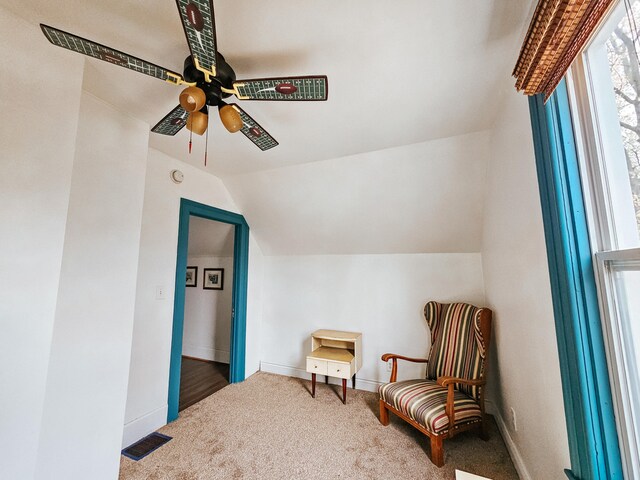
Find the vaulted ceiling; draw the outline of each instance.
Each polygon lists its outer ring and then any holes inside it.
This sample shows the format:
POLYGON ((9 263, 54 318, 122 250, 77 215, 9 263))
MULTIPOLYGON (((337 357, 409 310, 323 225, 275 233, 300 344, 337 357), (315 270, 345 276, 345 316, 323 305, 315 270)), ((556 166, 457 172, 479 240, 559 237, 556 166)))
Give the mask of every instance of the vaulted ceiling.
MULTIPOLYGON (((514 63, 525 19, 530 11, 532 0, 404 0, 400 2, 374 1, 311 0, 297 3, 283 0, 214 0, 218 46, 240 79, 281 75, 328 74, 330 99, 326 102, 242 102, 242 106, 280 142, 280 146, 263 153, 240 134, 227 134, 215 115, 211 119, 208 171, 221 176, 252 172, 347 156, 483 130, 491 126, 497 110, 497 92, 514 63)), ((47 0, 0 0, 7 8, 33 23, 47 23, 180 72, 188 50, 174 0, 68 0, 60 3, 47 0)), ((84 88, 152 126, 176 105, 180 88, 94 59, 87 59, 84 88)), ((204 138, 196 138, 193 155, 187 153, 188 133, 185 129, 174 138, 151 134, 150 145, 166 154, 201 167, 204 138)))

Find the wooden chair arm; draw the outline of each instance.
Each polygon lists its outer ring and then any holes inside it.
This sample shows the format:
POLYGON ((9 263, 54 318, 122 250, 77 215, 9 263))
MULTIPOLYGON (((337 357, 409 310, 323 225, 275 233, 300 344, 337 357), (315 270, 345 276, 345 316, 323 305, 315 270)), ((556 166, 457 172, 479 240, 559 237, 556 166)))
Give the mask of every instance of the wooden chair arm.
MULTIPOLYGON (((448 431, 453 433, 453 428, 455 424, 454 394, 454 387, 455 383, 447 383, 448 392, 447 390, 447 399, 445 408, 445 412, 449 419, 449 427, 448 431)), ((439 377, 438 382, 440 385, 440 378, 448 378, 446 377, 439 377)))
POLYGON ((399 359, 416 363, 427 363, 429 359, 415 358, 407 357, 395 354, 389 353, 387 353, 382 355, 381 359, 386 362, 390 359, 396 358, 399 359))
POLYGON ((487 382, 484 380, 471 380, 454 377, 448 376, 442 376, 437 378, 437 383, 441 386, 446 387, 450 385, 461 384, 472 386, 484 386, 487 382))
POLYGON ((483 380, 470 380, 448 376, 442 376, 437 378, 437 382, 440 386, 447 387, 447 399, 445 408, 445 412, 449 419, 449 432, 453 432, 453 427, 455 423, 454 394, 454 388, 455 384, 461 384, 473 386, 484 386, 486 382, 483 380))
POLYGON ((395 354, 390 353, 386 353, 381 356, 381 360, 385 362, 391 359, 392 361, 392 368, 389 383, 395 382, 397 378, 397 360, 399 359, 411 362, 418 363, 428 363, 428 359, 416 358, 407 357, 395 354))

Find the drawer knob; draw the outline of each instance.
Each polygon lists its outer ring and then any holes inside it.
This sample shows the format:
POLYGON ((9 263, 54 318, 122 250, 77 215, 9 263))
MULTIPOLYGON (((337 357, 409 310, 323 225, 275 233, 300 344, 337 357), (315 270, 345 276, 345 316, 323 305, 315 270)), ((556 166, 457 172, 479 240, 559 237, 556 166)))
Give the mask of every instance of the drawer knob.
POLYGON ((340 372, 340 369, 335 370, 338 372, 340 372))
POLYGON ((317 369, 317 365, 316 365, 313 367, 317 369))

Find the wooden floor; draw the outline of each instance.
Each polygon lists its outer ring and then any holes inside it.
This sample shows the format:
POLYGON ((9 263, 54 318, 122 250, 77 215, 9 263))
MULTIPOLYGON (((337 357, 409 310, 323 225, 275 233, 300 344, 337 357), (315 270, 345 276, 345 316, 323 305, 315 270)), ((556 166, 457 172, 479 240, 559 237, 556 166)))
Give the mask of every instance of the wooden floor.
POLYGON ((191 358, 182 356, 179 404, 179 411, 189 407, 228 385, 229 373, 229 365, 227 364, 191 358))

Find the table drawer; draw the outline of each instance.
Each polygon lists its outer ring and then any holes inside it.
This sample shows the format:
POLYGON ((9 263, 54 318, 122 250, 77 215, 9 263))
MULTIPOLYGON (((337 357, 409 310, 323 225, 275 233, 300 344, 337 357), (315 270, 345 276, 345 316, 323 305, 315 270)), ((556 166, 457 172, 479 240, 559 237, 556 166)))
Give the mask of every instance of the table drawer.
POLYGON ((353 374, 351 372, 350 364, 334 362, 327 362, 327 374, 331 377, 343 378, 347 379, 351 378, 353 374))
POLYGON ((327 375, 327 361, 308 357, 306 366, 307 372, 319 374, 323 375, 327 375))

